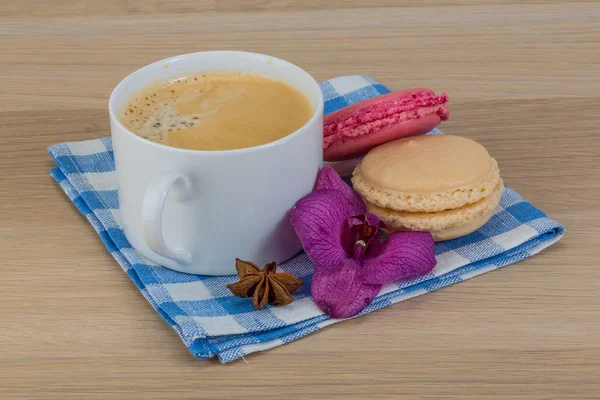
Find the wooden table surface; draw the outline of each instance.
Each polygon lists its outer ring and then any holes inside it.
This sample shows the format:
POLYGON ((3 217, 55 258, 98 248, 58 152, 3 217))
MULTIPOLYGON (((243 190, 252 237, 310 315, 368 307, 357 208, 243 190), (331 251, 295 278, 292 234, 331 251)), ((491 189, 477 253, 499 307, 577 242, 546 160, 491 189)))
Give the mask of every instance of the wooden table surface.
POLYGON ((596 2, 496 0, 424 1, 394 0, 376 1, 343 0, 179 1, 168 4, 161 0, 60 1, 4 0, 0 10, 0 398, 100 399, 359 399, 600 399, 600 135, 600 4, 596 2), (193 358, 177 336, 156 314, 104 247, 88 222, 79 214, 47 172, 53 165, 45 150, 50 144, 108 136, 107 100, 112 89, 124 76, 147 63, 176 54, 213 49, 238 49, 272 54, 302 66, 319 80, 347 74, 368 74, 393 88, 428 87, 449 93, 452 118, 441 126, 446 133, 471 137, 483 143, 499 161, 504 181, 568 229, 563 240, 537 256, 514 265, 323 330, 301 340, 227 365, 193 358))

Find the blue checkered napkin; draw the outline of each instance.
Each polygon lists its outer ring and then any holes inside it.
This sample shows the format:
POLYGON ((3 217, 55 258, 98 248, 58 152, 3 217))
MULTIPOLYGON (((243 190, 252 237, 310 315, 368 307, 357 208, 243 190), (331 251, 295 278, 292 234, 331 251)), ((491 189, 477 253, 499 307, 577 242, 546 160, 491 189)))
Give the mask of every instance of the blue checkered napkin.
MULTIPOLYGON (((238 280, 236 276, 224 277, 195 276, 176 272, 149 262, 134 250, 125 237, 121 227, 111 139, 107 137, 95 140, 54 145, 48 149, 58 166, 50 172, 74 204, 93 226, 110 252, 151 305, 175 330, 193 354, 202 359, 217 356, 223 362, 228 362, 253 352, 264 350, 287 343, 340 320, 330 319, 317 308, 310 296, 310 285, 314 266, 304 253, 283 264, 280 268, 306 281, 304 287, 294 295, 295 302, 285 307, 269 307, 261 311, 254 310, 251 301, 234 297, 225 286, 238 280)), ((437 267, 427 276, 399 281, 385 286, 377 298, 361 315, 513 263, 537 253, 560 239, 565 229, 507 187, 495 214, 486 225, 468 236, 436 244, 437 267)), ((346 76, 332 79, 321 84, 325 100, 325 112, 329 113, 351 103, 389 92, 385 87, 366 76, 346 76)), ((436 129, 431 134, 442 134, 436 129)))

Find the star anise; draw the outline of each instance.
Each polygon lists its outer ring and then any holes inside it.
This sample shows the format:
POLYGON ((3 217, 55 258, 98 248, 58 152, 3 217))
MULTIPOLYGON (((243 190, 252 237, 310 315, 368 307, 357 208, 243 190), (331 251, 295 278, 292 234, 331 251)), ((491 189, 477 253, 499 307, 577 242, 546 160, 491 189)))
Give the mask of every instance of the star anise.
POLYGON ((240 279, 237 283, 226 285, 234 295, 242 298, 251 297, 254 305, 256 309, 261 310, 267 303, 277 306, 281 306, 289 304, 293 301, 291 294, 300 288, 304 282, 300 279, 288 273, 283 272, 279 273, 276 272, 277 264, 273 262, 266 265, 262 270, 252 262, 236 259, 236 269, 240 279))

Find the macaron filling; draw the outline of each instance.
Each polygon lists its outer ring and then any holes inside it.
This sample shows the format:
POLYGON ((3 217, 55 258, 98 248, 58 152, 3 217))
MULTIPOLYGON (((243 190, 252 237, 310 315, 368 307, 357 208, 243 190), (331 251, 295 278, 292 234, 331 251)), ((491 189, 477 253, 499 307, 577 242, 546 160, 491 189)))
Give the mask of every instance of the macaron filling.
POLYGON ((428 115, 437 114, 442 121, 448 120, 449 110, 446 105, 448 98, 446 94, 436 95, 427 91, 421 92, 413 93, 401 98, 375 104, 355 110, 349 115, 345 113, 324 126, 324 135, 323 148, 328 148, 333 143, 347 137, 355 137, 367 135, 393 125, 416 119, 422 118, 428 115))

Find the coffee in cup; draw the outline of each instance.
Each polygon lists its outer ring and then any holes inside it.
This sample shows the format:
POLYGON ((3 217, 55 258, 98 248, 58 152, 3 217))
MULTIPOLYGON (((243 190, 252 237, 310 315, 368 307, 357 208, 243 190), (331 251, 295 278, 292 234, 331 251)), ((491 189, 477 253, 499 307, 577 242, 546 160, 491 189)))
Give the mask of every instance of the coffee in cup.
POLYGON ((231 150, 252 147, 276 141, 294 132, 307 123, 314 112, 307 98, 299 91, 286 82, 255 73, 227 72, 203 72, 166 81, 157 81, 133 94, 121 110, 120 121, 128 129, 137 135, 154 142, 173 147, 194 150, 231 150))

